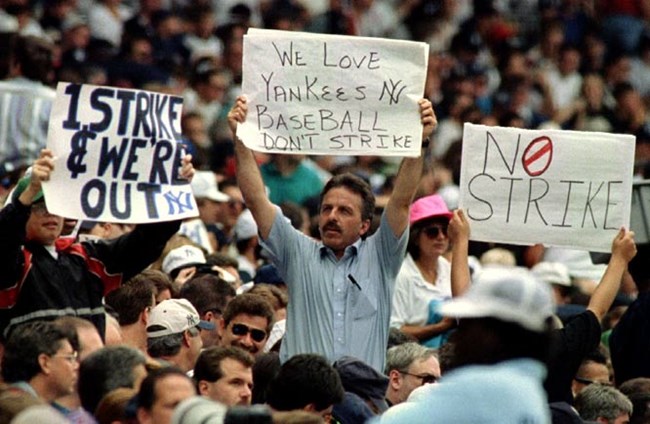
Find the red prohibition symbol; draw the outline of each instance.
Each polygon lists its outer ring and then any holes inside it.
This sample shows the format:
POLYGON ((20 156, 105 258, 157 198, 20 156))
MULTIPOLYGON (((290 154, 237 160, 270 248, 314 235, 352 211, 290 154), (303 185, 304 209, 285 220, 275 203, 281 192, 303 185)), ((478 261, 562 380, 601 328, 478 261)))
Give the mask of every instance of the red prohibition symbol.
POLYGON ((553 155, 553 142, 548 136, 541 136, 531 141, 526 148, 522 157, 522 161, 523 167, 526 173, 531 176, 538 176, 544 173, 551 164, 553 155))

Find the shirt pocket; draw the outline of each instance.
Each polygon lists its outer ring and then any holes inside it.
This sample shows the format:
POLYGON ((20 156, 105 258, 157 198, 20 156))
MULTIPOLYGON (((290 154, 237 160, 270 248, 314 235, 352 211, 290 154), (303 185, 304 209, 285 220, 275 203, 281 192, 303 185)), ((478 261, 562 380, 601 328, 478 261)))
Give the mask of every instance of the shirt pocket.
POLYGON ((356 287, 353 288, 352 304, 353 312, 352 313, 354 320, 364 320, 377 314, 377 298, 373 294, 368 292, 369 285, 367 281, 361 281, 359 285, 361 287, 366 287, 365 291, 356 287))

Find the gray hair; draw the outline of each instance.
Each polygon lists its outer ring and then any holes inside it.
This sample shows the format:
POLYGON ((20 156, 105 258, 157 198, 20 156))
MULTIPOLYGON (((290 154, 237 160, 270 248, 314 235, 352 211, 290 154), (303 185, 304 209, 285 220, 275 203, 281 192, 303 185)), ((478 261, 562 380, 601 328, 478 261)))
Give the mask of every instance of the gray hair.
POLYGON ((415 342, 409 342, 391 347, 387 352, 385 372, 387 376, 391 370, 406 371, 413 362, 426 360, 432 357, 437 357, 437 353, 435 349, 425 347, 415 342))
POLYGON ((576 396, 575 403, 575 407, 583 420, 595 421, 599 418, 603 418, 613 422, 618 417, 623 414, 632 414, 633 408, 632 402, 621 392, 615 388, 610 386, 594 383, 586 387, 576 396))
MULTIPOLYGON (((152 358, 156 358, 172 356, 176 355, 180 351, 185 331, 158 337, 149 337, 147 340, 147 351, 152 358)), ((193 338, 200 334, 199 330, 194 327, 187 330, 193 338)))

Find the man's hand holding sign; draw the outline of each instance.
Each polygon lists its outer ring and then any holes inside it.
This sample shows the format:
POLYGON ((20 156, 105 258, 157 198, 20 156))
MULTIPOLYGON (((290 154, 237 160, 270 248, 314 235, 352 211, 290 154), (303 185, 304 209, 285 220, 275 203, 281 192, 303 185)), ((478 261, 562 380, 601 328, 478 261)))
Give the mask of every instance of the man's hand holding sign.
POLYGON ((287 329, 281 350, 282 361, 298 353, 317 352, 334 361, 344 355, 357 356, 381 372, 384 362, 394 281, 405 255, 409 208, 421 177, 423 165, 421 141, 429 137, 437 123, 430 101, 421 98, 426 70, 426 47, 421 44, 377 39, 263 31, 263 36, 254 31, 245 37, 243 92, 227 117, 235 140, 238 182, 246 203, 255 218, 263 244, 289 287, 290 302, 293 306, 287 316, 287 329), (258 166, 250 149, 275 153, 316 154, 358 154, 406 156, 399 169, 393 193, 386 207, 377 232, 367 236, 376 204, 368 183, 351 173, 334 176, 323 188, 318 222, 322 241, 316 241, 292 228, 268 198, 258 166), (359 338, 359 334, 373 334, 370 339, 359 338), (264 67, 254 61, 268 61, 264 67))
POLYGON ((424 90, 422 71, 427 69, 428 45, 421 43, 354 37, 331 36, 251 29, 244 38, 244 75, 242 90, 247 96, 249 111, 247 118, 237 130, 239 136, 250 149, 272 153, 317 154, 322 155, 367 154, 387 156, 420 156, 420 132, 417 104, 424 90))

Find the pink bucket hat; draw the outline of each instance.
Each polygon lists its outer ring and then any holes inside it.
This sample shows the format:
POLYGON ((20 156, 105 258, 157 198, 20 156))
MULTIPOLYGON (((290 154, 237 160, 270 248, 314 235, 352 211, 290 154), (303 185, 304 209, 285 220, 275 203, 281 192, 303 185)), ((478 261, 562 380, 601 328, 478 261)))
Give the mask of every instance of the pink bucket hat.
POLYGON ((451 219, 452 215, 443 199, 440 195, 431 195, 419 199, 411 205, 410 214, 410 226, 425 219, 441 217, 447 219, 451 219))

